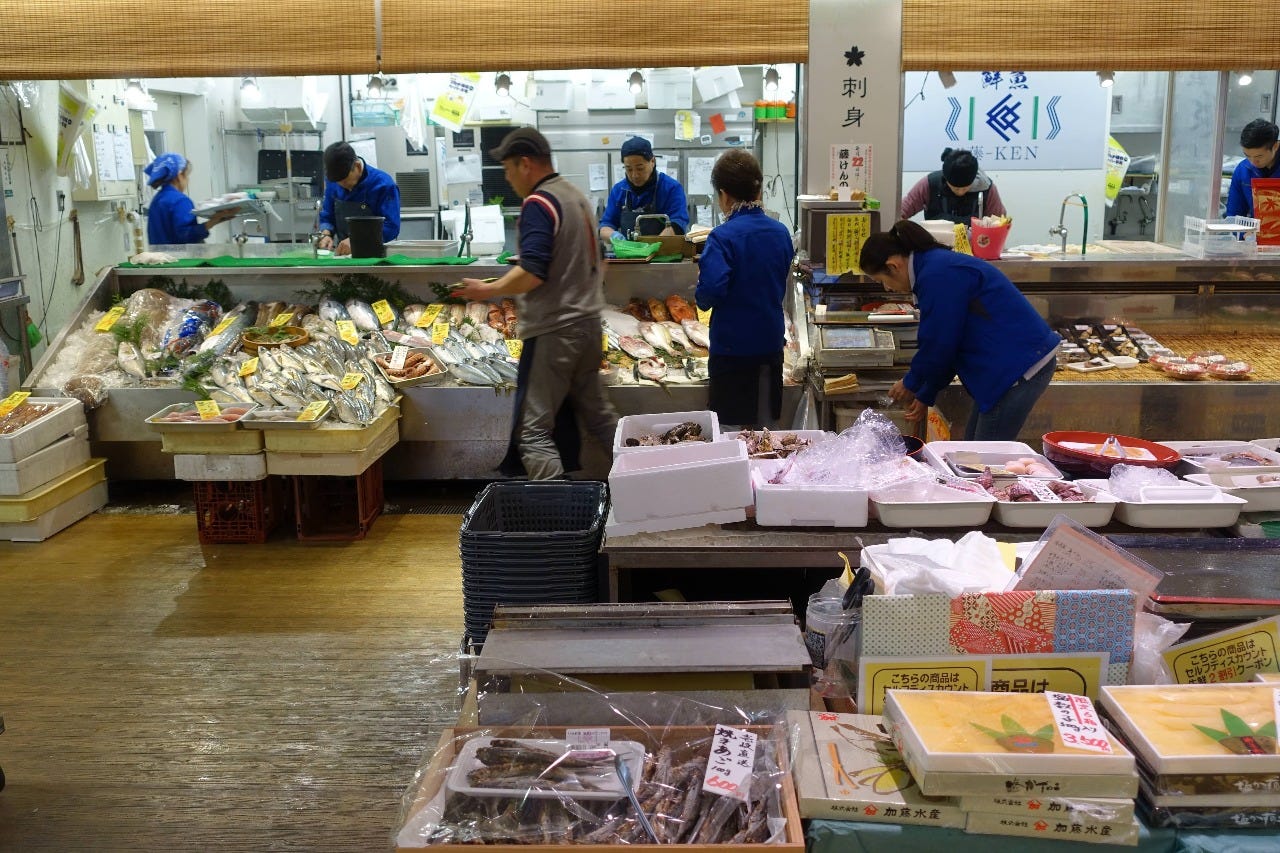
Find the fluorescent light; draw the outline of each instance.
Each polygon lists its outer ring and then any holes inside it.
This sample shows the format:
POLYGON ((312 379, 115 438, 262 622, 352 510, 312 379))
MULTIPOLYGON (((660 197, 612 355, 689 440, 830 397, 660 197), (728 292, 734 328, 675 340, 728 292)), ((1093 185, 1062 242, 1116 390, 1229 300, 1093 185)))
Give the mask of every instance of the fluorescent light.
POLYGON ((1104 88, 1111 88, 1114 84, 1115 73, 1111 71, 1100 71, 1096 73, 1099 80, 1099 85, 1104 88))
POLYGON ((505 97, 509 96, 512 82, 509 74, 505 72, 501 72, 496 75, 494 84, 496 93, 500 96, 505 97))
POLYGON ((1237 83, 1241 86, 1249 86, 1253 80, 1253 71, 1241 71, 1237 73, 1237 83))
POLYGON ((779 88, 780 80, 780 75, 775 66, 769 66, 764 74, 763 81, 763 89, 766 94, 776 94, 779 88))
POLYGON ((958 83, 954 72, 948 71, 939 71, 937 73, 939 80, 945 89, 951 89, 958 83))
POLYGON ((638 70, 634 70, 629 77, 629 89, 632 94, 640 94, 644 85, 644 75, 638 70))

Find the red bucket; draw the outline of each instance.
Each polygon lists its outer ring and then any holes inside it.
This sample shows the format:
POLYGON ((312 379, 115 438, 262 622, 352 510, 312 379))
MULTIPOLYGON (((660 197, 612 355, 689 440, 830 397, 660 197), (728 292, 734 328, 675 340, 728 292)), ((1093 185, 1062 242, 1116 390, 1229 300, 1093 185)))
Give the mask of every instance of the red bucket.
POLYGON ((972 219, 970 233, 970 240, 973 256, 988 260, 998 260, 1002 253, 1010 230, 1010 226, 989 227, 981 225, 977 219, 972 219))

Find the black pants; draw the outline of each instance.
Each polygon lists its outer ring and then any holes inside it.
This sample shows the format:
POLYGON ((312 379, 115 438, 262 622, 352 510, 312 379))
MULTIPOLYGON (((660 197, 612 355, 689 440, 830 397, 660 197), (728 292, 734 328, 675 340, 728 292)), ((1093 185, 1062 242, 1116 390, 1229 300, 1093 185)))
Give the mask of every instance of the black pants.
POLYGON ((735 356, 711 355, 709 362, 709 406, 718 416, 722 424, 757 428, 776 425, 781 416, 783 354, 781 350, 774 353, 758 356, 735 356))

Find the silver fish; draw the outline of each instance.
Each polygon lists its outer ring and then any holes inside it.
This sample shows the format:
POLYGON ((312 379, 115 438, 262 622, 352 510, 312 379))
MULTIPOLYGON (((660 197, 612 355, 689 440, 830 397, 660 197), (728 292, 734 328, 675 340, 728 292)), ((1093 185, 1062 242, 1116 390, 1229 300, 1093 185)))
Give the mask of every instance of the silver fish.
POLYGON ((640 359, 636 364, 635 368, 637 375, 641 378, 660 383, 666 376, 668 371, 666 364, 662 359, 654 358, 640 359))
POLYGON ((320 319, 332 322, 351 319, 350 315, 343 304, 334 300, 326 299, 321 301, 318 307, 318 312, 320 319))
POLYGON ((701 359, 687 358, 684 362, 685 373, 691 381, 705 381, 709 378, 709 374, 707 360, 701 359))
POLYGON ((258 369, 267 374, 272 374, 280 372, 281 366, 271 348, 265 347, 259 347, 257 354, 259 360, 258 369))
POLYGON ((273 398, 279 403, 287 407, 300 409, 305 407, 308 403, 307 398, 297 394, 291 390, 279 385, 269 385, 268 388, 273 398))
POLYGON ((683 328, 679 323, 672 321, 666 321, 661 324, 677 348, 686 352, 690 350, 692 345, 683 328))
POLYGON ((706 348, 710 346, 709 335, 709 330, 707 326, 701 322, 696 320, 685 320, 681 322, 681 326, 692 343, 700 347, 706 348))
POLYGON ((466 384, 488 386, 502 384, 500 378, 485 373, 476 365, 465 361, 450 365, 450 371, 458 381, 466 384))
POLYGON ((248 393, 252 400, 264 406, 272 407, 277 405, 274 397, 269 390, 272 384, 268 381, 261 381, 248 389, 248 393))
POLYGON ((143 379, 147 374, 145 362, 138 347, 133 343, 122 341, 117 347, 117 363, 124 372, 136 378, 143 379))
POLYGON ((345 303, 345 308, 358 329, 362 331, 378 331, 381 327, 379 321, 371 306, 366 303, 353 299, 345 303))
POLYGON ((309 372, 307 379, 320 387, 339 391, 343 390, 341 380, 332 374, 326 373, 313 374, 309 372))
POLYGON ((207 336, 197 349, 198 353, 212 352, 217 356, 229 351, 239 342, 241 334, 252 325, 258 312, 258 302, 250 301, 237 305, 224 315, 218 325, 222 325, 230 317, 230 322, 220 333, 207 336))
POLYGON ((302 372, 306 372, 301 358, 295 354, 293 350, 289 347, 281 347, 276 350, 275 354, 278 362, 283 369, 292 369, 302 372))
POLYGON ((518 371, 517 366, 511 363, 509 359, 503 357, 491 356, 484 362, 489 366, 495 370, 501 377, 509 381, 513 382, 517 379, 518 371))
POLYGON ((652 345, 655 349, 669 353, 674 351, 674 345, 666 327, 659 323, 643 321, 638 324, 640 332, 645 341, 652 345))

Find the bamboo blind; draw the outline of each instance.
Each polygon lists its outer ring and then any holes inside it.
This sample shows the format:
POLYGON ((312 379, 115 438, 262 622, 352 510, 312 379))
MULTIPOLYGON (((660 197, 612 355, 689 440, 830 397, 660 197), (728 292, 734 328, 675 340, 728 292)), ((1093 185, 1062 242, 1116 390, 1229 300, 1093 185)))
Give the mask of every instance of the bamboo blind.
POLYGON ((147 77, 182 77, 364 73, 374 70, 376 53, 372 0, 357 0, 337 5, 253 0, 216 0, 188 7, 158 0, 0 0, 0 14, 6 32, 0 42, 0 79, 24 80, 147 77))

